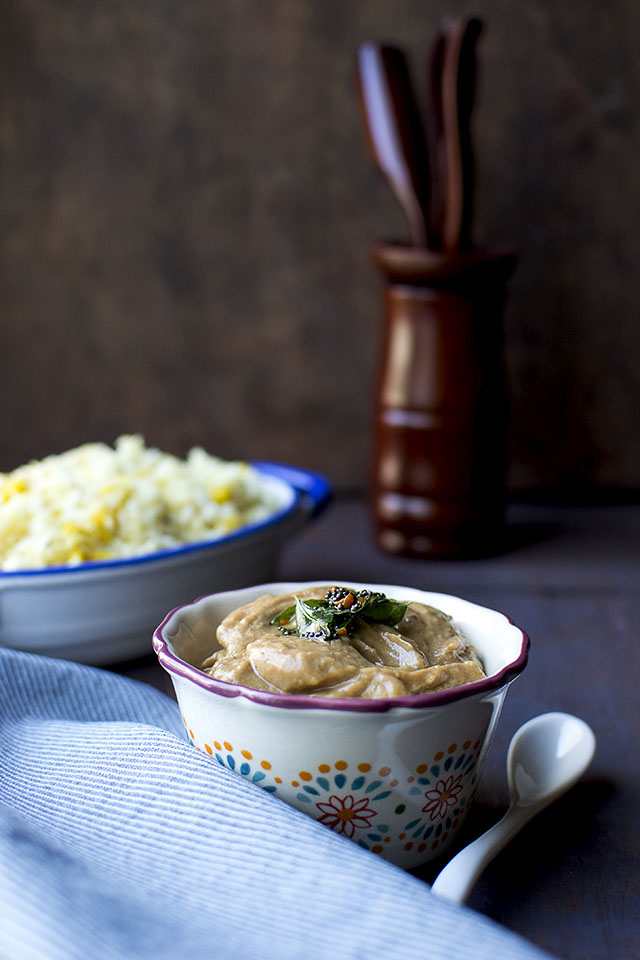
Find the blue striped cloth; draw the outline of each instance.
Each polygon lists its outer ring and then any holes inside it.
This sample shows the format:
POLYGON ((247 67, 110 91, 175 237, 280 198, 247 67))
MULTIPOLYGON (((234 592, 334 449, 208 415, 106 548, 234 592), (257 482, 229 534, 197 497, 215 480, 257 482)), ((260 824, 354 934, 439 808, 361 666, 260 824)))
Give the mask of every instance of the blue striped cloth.
POLYGON ((249 960, 266 957, 276 960, 342 960, 443 958, 539 960, 546 955, 486 919, 433 897, 425 884, 339 836, 207 758, 186 743, 176 703, 154 689, 101 670, 0 649, 0 957, 4 960, 205 960, 249 960))

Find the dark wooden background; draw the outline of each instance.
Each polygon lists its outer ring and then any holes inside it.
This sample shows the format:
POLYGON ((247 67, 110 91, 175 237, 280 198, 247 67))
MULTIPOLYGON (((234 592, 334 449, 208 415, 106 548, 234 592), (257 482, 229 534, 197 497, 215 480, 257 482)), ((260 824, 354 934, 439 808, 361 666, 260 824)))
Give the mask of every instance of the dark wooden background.
POLYGON ((371 387, 380 330, 379 284, 367 255, 372 240, 406 235, 401 215, 365 154, 353 83, 352 57, 359 42, 378 38, 407 45, 422 83, 424 54, 431 31, 443 14, 478 13, 488 26, 481 42, 481 88, 475 128, 479 168, 477 234, 485 243, 512 242, 522 257, 511 286, 505 333, 512 408, 510 482, 514 491, 554 491, 575 496, 640 488, 640 270, 640 57, 640 6, 630 0, 551 2, 375 0, 223 0, 106 0, 99 4, 69 0, 4 0, 0 17, 1 121, 0 469, 92 439, 112 440, 123 431, 141 431, 149 442, 181 454, 196 442, 225 457, 267 457, 323 470, 341 490, 365 488, 370 444, 371 387))

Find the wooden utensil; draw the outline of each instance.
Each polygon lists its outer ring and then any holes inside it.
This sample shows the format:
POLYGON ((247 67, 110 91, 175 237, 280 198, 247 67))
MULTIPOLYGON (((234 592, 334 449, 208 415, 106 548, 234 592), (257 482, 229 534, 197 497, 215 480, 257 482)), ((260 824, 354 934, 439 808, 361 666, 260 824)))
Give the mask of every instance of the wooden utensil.
POLYGON ((430 159, 430 187, 429 191, 430 213, 430 233, 432 249, 440 249, 442 245, 442 231, 445 207, 444 186, 446 175, 446 157, 442 103, 442 75, 444 56, 446 45, 446 36, 443 28, 438 28, 433 36, 428 61, 427 89, 428 87, 430 111, 427 116, 426 132, 430 159))
POLYGON ((374 161, 384 175, 403 208, 409 223, 412 244, 417 247, 426 247, 430 244, 428 221, 428 189, 429 175, 427 151, 423 131, 406 60, 401 50, 392 47, 366 44, 359 49, 357 57, 357 74, 361 105, 369 148, 374 161))
POLYGON ((447 252, 454 252, 469 249, 471 245, 471 230, 473 175, 473 157, 470 128, 470 121, 473 106, 476 68, 475 45, 482 28, 481 22, 477 19, 461 19, 452 22, 446 29, 446 37, 442 54, 441 90, 445 164, 444 177, 444 207, 442 233, 442 245, 447 252))

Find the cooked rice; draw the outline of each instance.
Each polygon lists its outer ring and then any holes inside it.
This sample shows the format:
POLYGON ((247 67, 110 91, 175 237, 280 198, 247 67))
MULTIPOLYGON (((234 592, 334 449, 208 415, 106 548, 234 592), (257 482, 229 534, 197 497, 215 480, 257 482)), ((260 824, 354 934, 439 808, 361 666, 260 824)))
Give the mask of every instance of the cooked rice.
POLYGON ((19 467, 10 473, 0 475, 0 570, 11 571, 80 563, 141 555, 187 543, 220 538, 241 527, 264 519, 280 506, 276 494, 266 486, 258 471, 244 462, 226 462, 198 448, 192 449, 185 460, 145 446, 142 436, 120 436, 114 449, 103 443, 93 443, 19 467))

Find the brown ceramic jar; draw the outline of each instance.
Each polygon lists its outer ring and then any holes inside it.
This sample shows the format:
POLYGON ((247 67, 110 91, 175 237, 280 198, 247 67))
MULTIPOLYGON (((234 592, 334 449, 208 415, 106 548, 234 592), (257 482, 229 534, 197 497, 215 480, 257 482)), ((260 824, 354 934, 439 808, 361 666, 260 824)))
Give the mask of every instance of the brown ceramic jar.
POLYGON ((376 247, 373 259, 386 277, 384 330, 376 392, 375 447, 372 494, 377 541, 385 551, 412 556, 460 556, 495 552, 501 542, 505 494, 506 394, 502 352, 502 322, 505 282, 516 262, 512 253, 473 251, 454 256, 425 249, 389 245, 376 247))

